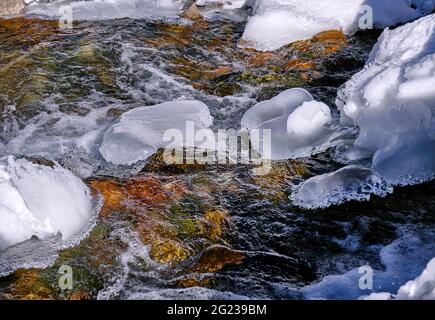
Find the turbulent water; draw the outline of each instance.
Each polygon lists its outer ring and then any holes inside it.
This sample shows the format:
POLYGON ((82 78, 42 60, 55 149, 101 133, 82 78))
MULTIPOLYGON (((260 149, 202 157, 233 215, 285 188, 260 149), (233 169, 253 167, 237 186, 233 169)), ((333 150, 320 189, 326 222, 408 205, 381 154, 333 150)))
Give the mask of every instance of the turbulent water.
MULTIPOLYGON (((433 243, 435 198, 433 193, 434 183, 400 189, 384 199, 375 198, 364 204, 351 203, 319 211, 307 211, 296 208, 287 200, 294 186, 305 178, 340 168, 330 151, 313 158, 275 163, 271 176, 255 178, 245 166, 197 168, 181 172, 149 167, 143 162, 130 166, 115 166, 105 162, 94 146, 102 140, 102 133, 124 112, 131 109, 179 99, 197 99, 207 104, 214 119, 213 129, 239 128, 243 113, 258 101, 269 99, 284 89, 301 85, 323 102, 333 105, 339 87, 362 67, 378 34, 362 33, 349 37, 347 43, 329 55, 317 56, 308 50, 286 49, 275 56, 259 56, 253 51, 239 49, 237 45, 244 29, 246 13, 242 10, 229 13, 209 11, 207 23, 183 20, 176 17, 75 22, 73 30, 59 30, 53 21, 17 19, 0 22, 0 104, 1 118, 0 155, 31 155, 55 160, 89 183, 105 179, 122 184, 142 170, 142 174, 154 174, 160 182, 182 181, 188 190, 187 195, 171 204, 156 208, 147 204, 130 211, 117 207, 116 214, 98 219, 96 227, 80 245, 61 252, 57 260, 50 259, 51 266, 37 270, 40 287, 55 286, 57 269, 62 263, 70 264, 79 271, 79 291, 92 298, 109 299, 180 298, 263 298, 286 299, 319 298, 354 298, 371 293, 359 289, 356 268, 369 263, 377 272, 375 291, 394 291, 406 281, 415 278, 435 254, 433 243), (168 264, 166 259, 152 254, 152 246, 166 236, 187 248, 188 255, 176 263, 168 264), (205 236, 198 226, 210 206, 226 213, 225 232, 215 237, 205 236), (316 63, 316 70, 276 69, 275 61, 284 57, 307 59, 316 63), (155 219, 177 233, 169 236, 153 225, 155 219), (224 256, 223 261, 213 263, 216 256, 224 256)), ((0 297, 22 297, 27 294, 17 289, 17 272, 0 279, 0 297)), ((36 290, 38 295, 53 297, 65 294, 55 289, 48 292, 36 290)), ((37 240, 19 245, 18 255, 23 255, 37 240)), ((174 256, 180 256, 178 249, 174 249, 174 256)), ((10 252, 0 257, 7 259, 10 252)))

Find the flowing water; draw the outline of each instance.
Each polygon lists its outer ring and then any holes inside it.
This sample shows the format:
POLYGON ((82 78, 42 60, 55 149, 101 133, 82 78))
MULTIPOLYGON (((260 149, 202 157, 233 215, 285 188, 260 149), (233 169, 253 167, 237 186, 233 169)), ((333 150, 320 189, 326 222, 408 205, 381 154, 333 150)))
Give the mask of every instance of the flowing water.
MULTIPOLYGON (((104 131, 124 112, 134 108, 180 99, 197 99, 207 104, 214 119, 213 129, 238 129, 244 112, 255 103, 272 97, 286 88, 304 87, 318 99, 333 107, 338 87, 362 67, 379 33, 361 33, 344 39, 337 33, 287 46, 272 54, 239 49, 237 45, 245 26, 246 13, 240 10, 230 13, 208 12, 207 21, 190 22, 176 17, 75 22, 73 30, 59 30, 56 21, 22 18, 0 21, 0 155, 31 155, 55 160, 85 180, 105 201, 95 227, 81 243, 60 252, 56 260, 46 261, 46 267, 18 270, 0 279, 0 298, 94 298, 107 299, 180 298, 262 298, 285 299, 316 298, 356 298, 365 294, 347 273, 367 263, 377 271, 376 291, 394 291, 404 282, 417 276, 435 253, 432 241, 435 230, 433 183, 399 189, 385 199, 374 198, 368 203, 352 203, 317 211, 304 211, 293 206, 288 198, 294 186, 308 177, 340 168, 331 150, 312 158, 274 163, 270 175, 258 177, 246 165, 164 167, 158 154, 148 161, 129 166, 114 166, 104 161, 94 146, 104 131), (57 284, 59 267, 65 264, 73 266, 75 281, 74 289, 62 292, 57 284), (345 275, 338 279, 324 278, 333 274, 345 275), (347 288, 339 285, 348 278, 347 288)), ((19 255, 30 251, 39 240, 33 239, 12 253, 19 255)))

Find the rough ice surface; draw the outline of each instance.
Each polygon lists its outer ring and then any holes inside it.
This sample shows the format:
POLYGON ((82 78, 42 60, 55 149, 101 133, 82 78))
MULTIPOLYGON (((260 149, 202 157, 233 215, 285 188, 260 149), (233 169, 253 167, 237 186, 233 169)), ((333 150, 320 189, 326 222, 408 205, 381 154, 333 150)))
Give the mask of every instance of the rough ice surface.
POLYGON ((270 130, 271 136, 271 156, 272 160, 279 160, 311 155, 317 151, 317 147, 324 146, 329 137, 330 130, 327 126, 332 120, 331 112, 328 106, 320 102, 314 101, 310 93, 303 89, 299 88, 295 88, 284 91, 270 100, 264 101, 257 104, 246 112, 241 121, 241 128, 247 130, 252 133, 252 130, 256 129, 260 130, 261 137, 263 130, 270 130))
POLYGON ((350 165, 334 172, 316 176, 307 180, 297 187, 291 196, 293 203, 299 206, 309 209, 321 208, 351 200, 366 201, 370 200, 371 195, 385 196, 390 192, 392 192, 392 188, 388 186, 382 178, 373 174, 371 170, 363 167, 350 165))
POLYGON ((214 149, 215 142, 213 133, 209 128, 213 121, 208 108, 204 103, 194 100, 188 100, 186 101, 175 101, 147 107, 136 108, 123 114, 118 121, 105 132, 103 140, 99 150, 106 161, 118 165, 127 165, 132 164, 138 161, 145 160, 160 148, 163 148, 171 144, 171 147, 196 147, 204 149, 214 149), (168 133, 176 131, 183 137, 178 141, 164 141, 165 133, 168 133), (193 125, 189 130, 189 123, 193 125))
POLYGON ((430 13, 435 9, 435 0, 260 0, 252 1, 246 1, 253 9, 253 13, 248 22, 242 38, 241 46, 254 48, 261 51, 275 50, 284 45, 295 41, 307 39, 322 31, 337 29, 347 33, 353 33, 365 26, 360 24, 360 20, 364 22, 367 11, 365 5, 369 5, 373 10, 373 25, 377 28, 383 28, 408 22, 430 13))
POLYGON ((365 68, 343 86, 338 95, 337 104, 342 111, 342 123, 352 125, 360 130, 354 145, 355 149, 363 149, 373 154, 372 169, 389 183, 395 185, 404 185, 413 184, 432 179, 435 174, 435 141, 432 134, 435 128, 435 15, 430 15, 414 22, 393 30, 385 30, 372 52, 365 68))
POLYGON ((60 233, 63 240, 67 240, 81 231, 91 218, 93 211, 90 192, 80 179, 76 178, 72 173, 56 164, 51 167, 34 163, 25 159, 19 159, 9 156, 0 159, 0 250, 27 240, 35 236, 40 239, 44 239, 54 236, 60 233))
POLYGON ((341 157, 351 163, 368 160, 370 164, 363 176, 352 165, 333 173, 311 178, 296 189, 291 197, 295 204, 307 208, 320 208, 350 200, 368 200, 370 193, 383 196, 391 192, 393 186, 415 184, 431 180, 435 175, 435 140, 433 136, 435 125, 435 14, 433 14, 393 30, 386 29, 375 46, 364 69, 353 77, 339 90, 337 104, 341 112, 340 124, 337 129, 348 127, 356 129, 358 133, 354 142, 341 157))
POLYGON ((71 9, 72 18, 75 20, 103 20, 123 18, 140 18, 156 16, 169 16, 178 14, 181 9, 182 1, 176 0, 89 0, 87 1, 67 0, 65 1, 53 1, 49 2, 43 1, 35 1, 29 5, 25 12, 28 14, 37 15, 55 18, 64 17, 70 13, 67 10, 71 9))

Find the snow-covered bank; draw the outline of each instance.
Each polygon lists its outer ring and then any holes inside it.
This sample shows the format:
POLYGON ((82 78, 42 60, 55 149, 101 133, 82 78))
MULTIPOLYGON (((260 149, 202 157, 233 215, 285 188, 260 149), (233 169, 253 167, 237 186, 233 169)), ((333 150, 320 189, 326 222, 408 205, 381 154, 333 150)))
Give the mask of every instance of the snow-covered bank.
POLYGON ((337 29, 347 33, 354 33, 363 27, 367 26, 367 6, 371 6, 373 13, 373 27, 382 29, 386 27, 405 23, 431 13, 435 8, 435 0, 253 0, 245 3, 253 8, 252 16, 249 20, 242 38, 241 46, 253 48, 264 51, 275 50, 284 45, 295 41, 307 39, 322 31, 337 29))
POLYGON ((306 208, 315 208, 324 207, 352 199, 369 199, 369 194, 386 195, 392 186, 415 184, 431 180, 435 177, 435 140, 433 134, 435 130, 435 49, 435 13, 393 30, 385 30, 372 52, 365 67, 340 89, 337 104, 341 112, 341 123, 336 130, 347 127, 358 132, 355 142, 341 149, 339 158, 346 163, 368 162, 377 182, 373 188, 373 180, 359 174, 359 170, 346 169, 346 175, 335 173, 314 177, 306 181, 296 189, 291 198, 299 205, 306 208), (314 197, 314 193, 319 193, 322 197, 314 197))
POLYGON ((203 140, 209 141, 204 136, 214 137, 213 132, 208 128, 212 125, 213 119, 210 114, 208 107, 200 101, 191 100, 189 101, 178 101, 170 102, 148 107, 137 108, 123 114, 118 122, 111 127, 105 132, 103 140, 99 150, 106 161, 119 165, 126 165, 134 163, 141 160, 145 160, 159 149, 171 144, 172 147, 201 147, 203 140), (174 140, 171 131, 175 135, 180 134, 180 141, 174 140), (189 123, 192 123, 191 132, 188 131, 189 123), (165 133, 169 133, 167 142, 165 139, 165 133), (199 135, 201 138, 196 139, 199 135))
POLYGON ((17 159, 10 156, 0 159, 0 249, 7 248, 36 236, 40 239, 45 239, 60 233, 63 240, 67 240, 81 231, 90 219, 93 213, 93 209, 90 192, 83 182, 72 174, 55 163, 51 166, 34 163, 25 159, 17 159))

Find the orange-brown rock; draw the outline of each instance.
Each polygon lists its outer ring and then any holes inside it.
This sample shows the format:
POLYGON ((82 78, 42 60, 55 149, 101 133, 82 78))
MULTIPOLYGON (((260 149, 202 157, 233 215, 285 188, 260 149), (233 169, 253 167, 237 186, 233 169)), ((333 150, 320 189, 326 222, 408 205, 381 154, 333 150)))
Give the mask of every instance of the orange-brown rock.
POLYGON ((169 200, 169 197, 166 193, 160 181, 154 177, 150 176, 142 176, 133 178, 127 181, 124 187, 127 194, 135 199, 147 204, 151 205, 160 204, 169 200))
POLYGON ((277 53, 271 52, 255 52, 253 56, 248 59, 248 64, 252 67, 260 67, 264 66, 269 63, 272 59, 276 59, 277 57, 277 53))
POLYGON ((312 70, 316 68, 316 64, 314 62, 310 61, 303 61, 299 59, 296 59, 288 61, 283 68, 288 71, 293 70, 312 70))
POLYGON ((155 241, 151 244, 151 248, 149 254, 152 259, 157 262, 163 264, 167 264, 178 263, 186 259, 190 256, 190 250, 181 243, 170 239, 163 239, 161 240, 155 241))
POLYGON ((54 299, 55 297, 53 288, 46 283, 41 280, 40 275, 40 271, 36 269, 21 269, 14 272, 12 276, 16 279, 9 289, 8 294, 12 295, 14 299, 27 300, 39 300, 54 299))
POLYGON ((119 210, 122 208, 123 202, 126 196, 122 190, 120 185, 118 182, 111 180, 94 180, 90 182, 90 187, 101 194, 103 198, 103 205, 99 215, 102 217, 107 217, 111 213, 119 210))
POLYGON ((330 54, 335 52, 347 44, 347 40, 346 37, 342 31, 338 30, 328 30, 330 31, 325 31, 318 34, 314 36, 312 40, 317 43, 321 44, 324 48, 325 49, 325 53, 330 54))
POLYGON ((74 292, 68 296, 68 300, 87 300, 91 299, 90 294, 86 292, 81 291, 79 292, 74 292))
POLYGON ((172 181, 167 183, 163 185, 163 190, 164 188, 165 192, 170 193, 173 199, 176 200, 180 200, 188 191, 187 187, 184 182, 180 180, 175 180, 177 181, 172 181))
POLYGON ((192 272, 204 273, 217 272, 221 270, 226 266, 231 265, 239 265, 243 263, 245 256, 243 252, 241 251, 234 250, 225 246, 219 245, 212 245, 205 250, 195 264, 190 270, 192 272))
POLYGON ((219 210, 213 209, 215 210, 210 210, 204 213, 204 219, 206 220, 207 234, 210 239, 213 240, 219 239, 222 235, 224 230, 225 225, 228 221, 228 212, 226 211, 219 210))

